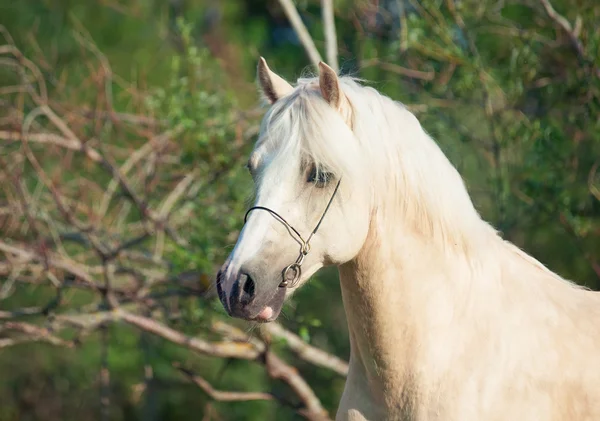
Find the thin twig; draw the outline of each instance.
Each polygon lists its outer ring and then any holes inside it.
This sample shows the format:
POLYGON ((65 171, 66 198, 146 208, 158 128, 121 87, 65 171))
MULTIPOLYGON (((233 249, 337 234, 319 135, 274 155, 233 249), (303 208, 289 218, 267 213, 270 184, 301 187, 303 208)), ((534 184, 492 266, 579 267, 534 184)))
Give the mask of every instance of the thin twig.
POLYGON ((274 353, 269 352, 264 355, 265 366, 270 377, 284 381, 290 386, 295 393, 303 402, 305 407, 298 412, 308 420, 317 421, 324 421, 331 420, 327 412, 322 406, 318 398, 303 378, 299 375, 297 370, 286 363, 274 353))
MULTIPOLYGON (((82 151, 81 143, 76 140, 68 139, 58 135, 50 133, 29 133, 26 135, 28 141, 32 143, 49 144, 58 146, 75 151, 82 151)), ((0 140, 11 142, 21 142, 23 139, 23 134, 18 132, 10 131, 4 131, 0 130, 0 140)), ((89 146, 86 151, 86 156, 95 162, 101 162, 101 158, 99 153, 89 146)))
POLYGON ((405 52, 408 48, 408 20, 406 16, 406 12, 404 2, 404 0, 396 0, 396 4, 399 12, 400 30, 400 51, 405 52))
POLYGON ((11 311, 0 311, 0 319, 13 319, 25 316, 39 315, 42 314, 43 308, 39 307, 24 307, 19 309, 11 311))
POLYGON ((264 363, 271 378, 284 380, 294 391, 299 398, 304 402, 305 408, 299 412, 306 418, 312 420, 326 420, 330 419, 319 400, 310 387, 297 371, 271 352, 260 354, 253 345, 247 342, 243 343, 210 343, 200 339, 188 337, 154 320, 120 310, 116 313, 120 319, 139 328, 201 353, 215 356, 245 359, 254 359, 264 354, 264 363))
POLYGON ((583 46, 578 38, 574 32, 572 27, 569 21, 563 16, 558 13, 553 7, 549 0, 539 0, 542 5, 547 13, 548 17, 553 20, 555 24, 561 28, 568 36, 575 49, 580 57, 584 57, 584 51, 583 46))
POLYGON ((274 336, 285 340, 288 347, 302 359, 315 365, 329 369, 343 376, 347 376, 348 372, 348 363, 339 358, 320 349, 312 346, 308 344, 297 335, 285 329, 279 323, 269 323, 262 326, 265 331, 274 336))
POLYGON ((192 382, 202 389, 202 390, 214 400, 226 402, 241 401, 268 400, 269 401, 277 399, 272 394, 263 392, 238 392, 222 391, 214 389, 210 383, 200 376, 194 373, 190 370, 182 367, 180 363, 174 362, 173 365, 176 368, 192 382))
POLYGON ((337 39, 334 15, 333 0, 322 0, 322 11, 326 48, 326 55, 328 63, 336 73, 339 72, 338 53, 337 39))
POLYGON ((321 56, 313 40, 305 26, 292 0, 279 0, 279 2, 307 53, 313 65, 317 67, 322 60, 321 56))
MULTIPOLYGON (((328 353, 305 342, 297 335, 287 330, 277 322, 272 322, 262 326, 262 330, 268 334, 285 341, 285 345, 291 350, 300 358, 310 363, 333 371, 345 377, 348 372, 348 363, 333 355, 328 353)), ((264 343, 249 335, 237 328, 221 321, 215 320, 212 324, 211 328, 216 332, 229 338, 236 341, 241 341, 253 344, 260 352, 264 352, 265 348, 264 343)))
POLYGON ((0 329, 9 330, 13 330, 21 332, 27 335, 26 337, 17 338, 12 341, 5 341, 2 346, 16 345, 14 344, 33 341, 40 341, 47 342, 53 345, 71 347, 73 346, 73 344, 56 336, 46 328, 42 328, 25 322, 15 322, 9 321, 0 325, 0 329))
MULTIPOLYGON (((579 20, 576 24, 574 29, 570 22, 556 11, 550 2, 550 0, 539 0, 544 8, 549 18, 559 27, 560 27, 567 36, 572 46, 575 51, 580 62, 590 64, 594 70, 593 62, 586 55, 584 46, 579 37, 579 33, 581 29, 579 20)), ((600 67, 595 67, 595 75, 600 78, 600 67)))
POLYGON ((184 346, 189 349, 207 355, 225 358, 234 358, 248 360, 254 360, 259 356, 259 352, 254 346, 245 343, 223 342, 212 343, 196 337, 190 337, 163 324, 155 320, 124 311, 120 309, 114 312, 114 317, 145 331, 161 337, 177 344, 184 346))
MULTIPOLYGON (((196 178, 196 174, 193 170, 185 176, 177 185, 164 201, 159 211, 158 219, 167 220, 175 204, 185 193, 196 178)), ((157 238, 155 244, 154 259, 160 259, 162 256, 164 248, 164 233, 160 230, 157 234, 157 238)))
POLYGON ((45 259, 41 256, 24 248, 16 247, 1 241, 0 242, 0 251, 12 254, 22 259, 29 261, 46 261, 48 265, 64 270, 74 275, 96 290, 98 286, 94 280, 89 274, 86 268, 75 263, 69 262, 59 256, 55 256, 51 253, 48 253, 45 259))

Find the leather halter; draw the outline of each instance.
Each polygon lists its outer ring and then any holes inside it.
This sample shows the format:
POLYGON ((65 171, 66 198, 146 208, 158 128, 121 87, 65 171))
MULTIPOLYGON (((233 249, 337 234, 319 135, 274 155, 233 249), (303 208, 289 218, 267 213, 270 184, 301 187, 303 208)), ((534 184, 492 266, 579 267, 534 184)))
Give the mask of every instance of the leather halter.
POLYGON ((288 287, 295 287, 301 276, 301 266, 303 263, 305 256, 310 252, 310 242, 314 234, 316 234, 323 220, 329 209, 338 190, 341 180, 340 178, 333 193, 321 217, 313 230, 305 241, 300 233, 280 215, 271 209, 261 206, 255 206, 250 208, 246 213, 244 219, 244 223, 246 223, 249 213, 253 210, 258 209, 267 211, 274 217, 281 222, 296 235, 301 245, 300 252, 298 257, 295 262, 287 266, 282 272, 282 281, 279 286, 283 288, 288 287))

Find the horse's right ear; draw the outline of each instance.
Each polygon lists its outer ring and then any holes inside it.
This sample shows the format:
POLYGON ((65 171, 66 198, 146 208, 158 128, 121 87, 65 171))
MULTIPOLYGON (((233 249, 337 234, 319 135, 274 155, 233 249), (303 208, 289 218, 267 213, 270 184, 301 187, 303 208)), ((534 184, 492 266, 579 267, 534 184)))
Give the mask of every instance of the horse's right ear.
POLYGON ((322 97, 337 111, 338 111, 348 126, 352 128, 353 124, 352 119, 352 115, 353 111, 348 99, 342 90, 337 73, 329 66, 325 63, 321 61, 319 64, 320 73, 319 74, 319 84, 322 97))
POLYGON ((261 92, 263 96, 269 104, 272 104, 282 97, 290 93, 294 88, 285 80, 270 70, 264 58, 260 57, 257 68, 257 76, 261 92))

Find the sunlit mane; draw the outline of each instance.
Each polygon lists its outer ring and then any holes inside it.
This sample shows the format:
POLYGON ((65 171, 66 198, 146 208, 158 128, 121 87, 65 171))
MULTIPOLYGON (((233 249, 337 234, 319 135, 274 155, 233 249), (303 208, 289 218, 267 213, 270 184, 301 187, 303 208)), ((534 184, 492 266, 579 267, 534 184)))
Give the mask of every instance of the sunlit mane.
POLYGON ((339 76, 331 67, 319 62, 319 78, 300 78, 295 87, 271 71, 262 57, 257 68, 261 94, 271 106, 264 119, 256 147, 249 160, 257 186, 257 197, 235 247, 216 279, 219 296, 230 315, 269 323, 278 317, 285 301, 323 267, 337 266, 351 346, 348 376, 335 418, 341 421, 362 420, 474 421, 479 420, 600 420, 600 377, 600 296, 564 279, 500 236, 476 211, 460 175, 415 117, 402 105, 351 78, 339 76), (316 177, 314 167, 331 173, 340 183, 329 183, 316 177))
POLYGON ((317 168, 334 172, 353 188, 368 188, 382 224, 398 224, 398 214, 403 215, 403 222, 411 228, 444 246, 464 248, 477 247, 494 233, 491 227, 480 218, 471 201, 460 176, 431 137, 424 131, 416 117, 403 106, 369 87, 362 86, 352 77, 341 77, 340 84, 352 107, 354 141, 349 141, 351 131, 337 112, 324 101, 319 91, 317 78, 300 78, 294 91, 274 104, 263 121, 261 142, 271 142, 274 150, 287 157, 278 161, 282 164, 298 157, 316 164, 317 168), (390 220, 389 215, 394 215, 397 220, 390 220))

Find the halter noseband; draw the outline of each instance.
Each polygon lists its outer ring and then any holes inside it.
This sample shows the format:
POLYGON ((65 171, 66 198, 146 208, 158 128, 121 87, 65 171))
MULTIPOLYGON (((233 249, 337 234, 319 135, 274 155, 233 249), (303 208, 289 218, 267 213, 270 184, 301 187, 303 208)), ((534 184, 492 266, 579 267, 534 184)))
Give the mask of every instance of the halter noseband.
POLYGON ((310 252, 310 242, 314 234, 316 234, 323 220, 329 209, 338 190, 341 180, 340 178, 333 193, 321 217, 313 230, 305 241, 299 232, 281 216, 274 211, 268 208, 260 206, 251 207, 246 213, 244 219, 244 223, 246 223, 249 213, 253 210, 258 209, 267 211, 274 217, 284 224, 285 226, 295 234, 301 246, 299 255, 295 262, 287 266, 282 272, 282 281, 279 286, 283 288, 288 287, 295 287, 301 275, 301 266, 303 263, 305 256, 310 252))

